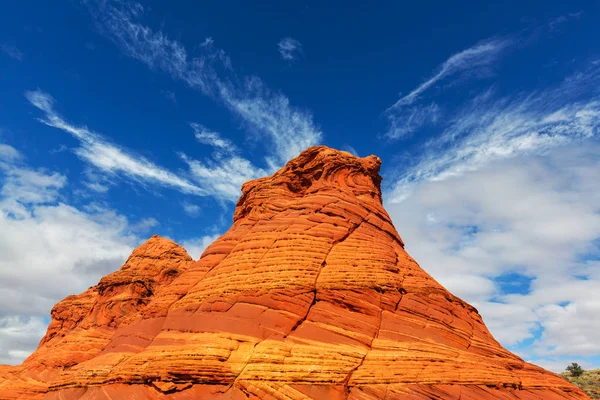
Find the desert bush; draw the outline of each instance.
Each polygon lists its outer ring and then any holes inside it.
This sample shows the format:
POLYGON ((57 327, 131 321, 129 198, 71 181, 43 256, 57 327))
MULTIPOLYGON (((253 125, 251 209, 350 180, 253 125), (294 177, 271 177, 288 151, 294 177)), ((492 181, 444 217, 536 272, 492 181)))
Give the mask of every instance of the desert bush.
POLYGON ((577 377, 582 375, 584 371, 584 369, 577 363, 571 363, 570 365, 566 367, 566 371, 567 371, 573 376, 577 377))

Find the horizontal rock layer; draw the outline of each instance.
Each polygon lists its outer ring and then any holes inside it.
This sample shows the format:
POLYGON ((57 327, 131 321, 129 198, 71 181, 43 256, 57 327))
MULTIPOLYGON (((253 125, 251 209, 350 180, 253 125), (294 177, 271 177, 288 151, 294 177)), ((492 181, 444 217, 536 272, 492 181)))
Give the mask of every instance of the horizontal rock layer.
POLYGON ((322 399, 587 399, 584 393, 560 377, 526 362, 504 349, 489 333, 476 309, 449 293, 411 259, 381 202, 379 159, 374 156, 360 158, 322 146, 309 148, 274 175, 245 183, 235 212, 233 226, 207 249, 195 263, 181 246, 156 236, 135 250, 124 266, 84 293, 66 298, 52 309, 52 321, 39 347, 20 367, 0 366, 1 399, 159 399, 236 398, 322 399))

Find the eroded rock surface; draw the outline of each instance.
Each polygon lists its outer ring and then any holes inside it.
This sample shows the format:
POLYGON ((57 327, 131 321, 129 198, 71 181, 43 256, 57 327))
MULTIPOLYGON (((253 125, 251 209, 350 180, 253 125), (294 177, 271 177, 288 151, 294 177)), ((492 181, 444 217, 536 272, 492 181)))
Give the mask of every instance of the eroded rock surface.
POLYGON ((80 295, 67 297, 53 308, 50 326, 37 351, 18 367, 0 366, 0 399, 243 399, 250 398, 281 399, 587 399, 586 395, 566 380, 520 359, 506 350, 491 336, 476 309, 454 296, 423 271, 408 254, 381 202, 379 159, 374 156, 361 158, 325 147, 310 147, 272 176, 245 183, 235 212, 233 226, 207 249, 197 263, 177 244, 156 236, 134 251, 123 267, 80 295))

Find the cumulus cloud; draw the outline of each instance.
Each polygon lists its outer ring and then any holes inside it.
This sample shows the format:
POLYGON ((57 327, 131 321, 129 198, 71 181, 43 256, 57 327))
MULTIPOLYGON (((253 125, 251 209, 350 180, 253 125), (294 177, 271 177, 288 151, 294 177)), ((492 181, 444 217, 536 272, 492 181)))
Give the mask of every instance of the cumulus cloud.
POLYGON ((302 53, 302 47, 301 43, 297 40, 293 38, 289 37, 283 37, 278 43, 278 50, 282 59, 290 62, 296 60, 302 53))
POLYGON ((216 234, 212 235, 207 235, 199 238, 195 238, 182 241, 181 245, 186 248, 189 255, 195 260, 199 259, 202 254, 206 248, 220 236, 220 234, 216 234))
POLYGON ((0 161, 10 162, 15 161, 21 159, 21 155, 17 150, 10 146, 4 144, 0 144, 0 161))
POLYGON ((212 39, 205 41, 201 47, 202 53, 194 58, 183 45, 160 31, 154 31, 140 22, 145 12, 144 7, 137 3, 126 1, 98 1, 84 0, 100 32, 109 38, 127 55, 142 62, 152 69, 167 72, 172 78, 180 81, 223 104, 250 131, 267 139, 265 147, 271 154, 266 162, 280 166, 309 146, 320 143, 322 136, 321 131, 315 124, 311 113, 290 105, 289 99, 282 94, 271 90, 257 77, 237 77, 230 60, 223 50, 216 49, 212 39))
MULTIPOLYGON (((64 192, 69 190, 67 177, 59 173, 42 169, 34 169, 27 165, 22 154, 10 146, 3 144, 1 154, 11 155, 0 159, 0 363, 17 364, 29 355, 37 346, 46 329, 52 306, 68 295, 79 293, 96 284, 102 276, 114 271, 122 265, 133 249, 149 236, 149 231, 159 226, 155 218, 145 218, 135 222, 116 211, 94 203, 76 207, 66 202, 64 192)), ((215 239, 215 234, 181 241, 188 246, 187 250, 197 259, 206 246, 215 239)))
POLYGON ((593 260, 600 251, 600 181, 596 178, 600 167, 600 144, 594 139, 588 139, 580 146, 574 145, 551 148, 542 155, 529 154, 516 158, 497 158, 476 169, 465 170, 461 175, 451 174, 442 179, 423 180, 414 184, 411 192, 402 202, 388 205, 388 210, 406 244, 407 251, 436 279, 454 293, 477 307, 491 331, 500 342, 528 359, 543 360, 549 366, 558 356, 587 357, 600 354, 600 347, 597 338, 600 322, 595 316, 600 314, 600 302, 595 298, 600 289, 600 264, 593 260), (519 293, 508 293, 501 287, 499 278, 504 276, 531 281, 530 285, 519 293), (526 340, 533 341, 524 352, 518 345, 526 340))
POLYGON ((70 294, 81 292, 98 281, 100 277, 120 266, 138 241, 137 237, 131 233, 127 218, 111 210, 99 207, 91 207, 86 210, 73 207, 63 202, 61 192, 68 182, 66 177, 56 172, 32 169, 25 164, 19 152, 14 147, 10 153, 20 155, 7 162, 0 162, 0 173, 3 177, 0 192, 0 312, 0 363, 18 363, 35 348, 44 332, 49 312, 54 303, 70 294))
MULTIPOLYGON (((432 77, 426 80, 385 112, 389 125, 388 138, 404 137, 427 126, 429 136, 417 145, 413 155, 398 158, 398 162, 384 171, 384 197, 389 211, 410 252, 428 272, 450 290, 478 308, 491 331, 500 342, 526 359, 560 372, 572 360, 588 366, 600 360, 600 349, 593 335, 600 327, 592 315, 600 313, 600 306, 592 294, 600 288, 600 265, 595 261, 600 251, 600 189, 596 176, 600 168, 598 135, 600 131, 600 64, 593 61, 576 66, 570 76, 542 89, 524 90, 507 96, 500 84, 485 88, 480 85, 471 85, 469 98, 454 97, 452 104, 443 103, 443 93, 450 85, 473 84, 471 77, 490 76, 489 69, 512 48, 522 45, 524 34, 508 38, 488 40, 449 58, 432 77)), ((561 18, 560 24, 580 15, 561 18)), ((555 24, 543 28, 552 31, 555 24)))
POLYGON ((15 364, 19 363, 28 356, 29 356, 45 333, 47 325, 43 319, 39 317, 7 316, 0 318, 0 364, 15 364))

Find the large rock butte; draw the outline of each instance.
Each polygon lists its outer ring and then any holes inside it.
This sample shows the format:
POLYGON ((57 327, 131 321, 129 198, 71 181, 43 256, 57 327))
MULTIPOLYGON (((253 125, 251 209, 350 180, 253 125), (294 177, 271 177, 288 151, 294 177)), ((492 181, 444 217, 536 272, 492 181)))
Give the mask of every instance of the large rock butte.
POLYGON ((231 228, 206 249, 199 261, 194 261, 180 245, 155 235, 135 250, 120 270, 109 275, 82 294, 67 297, 52 309, 52 321, 37 350, 20 366, 0 366, 0 399, 312 399, 588 399, 582 391, 558 376, 526 362, 503 348, 490 334, 476 309, 453 295, 422 270, 409 255, 382 205, 379 172, 380 160, 374 156, 361 158, 325 147, 310 147, 272 176, 244 183, 231 228))

